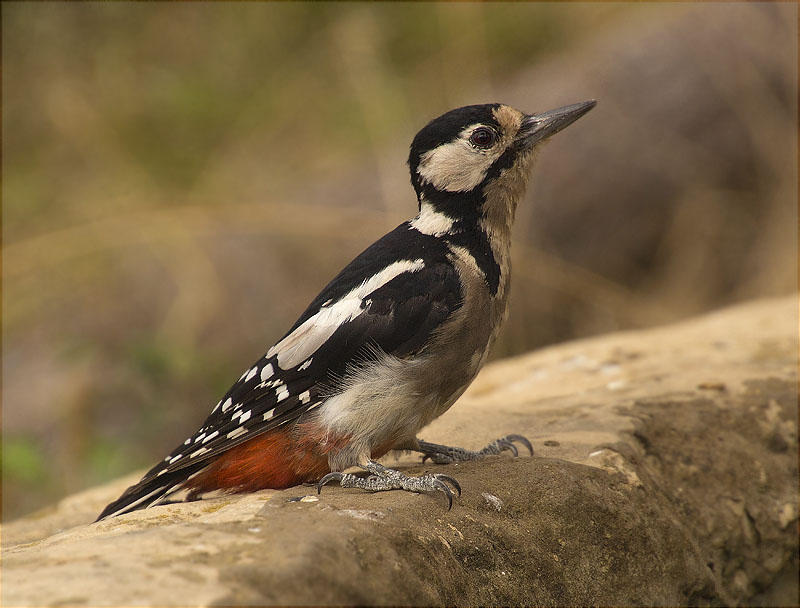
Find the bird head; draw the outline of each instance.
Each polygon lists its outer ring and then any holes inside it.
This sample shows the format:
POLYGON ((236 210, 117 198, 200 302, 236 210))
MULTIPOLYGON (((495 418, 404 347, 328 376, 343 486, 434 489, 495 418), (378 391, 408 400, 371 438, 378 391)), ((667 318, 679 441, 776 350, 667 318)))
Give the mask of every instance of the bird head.
POLYGON ((462 220, 472 216, 486 215, 487 196, 494 192, 506 199, 505 204, 513 217, 513 209, 527 182, 529 166, 536 146, 582 116, 595 106, 596 101, 587 101, 536 114, 526 114, 506 105, 496 103, 461 107, 450 111, 428 123, 416 136, 411 145, 409 160, 411 179, 422 211, 424 205, 431 205, 437 212, 456 220, 462 220))

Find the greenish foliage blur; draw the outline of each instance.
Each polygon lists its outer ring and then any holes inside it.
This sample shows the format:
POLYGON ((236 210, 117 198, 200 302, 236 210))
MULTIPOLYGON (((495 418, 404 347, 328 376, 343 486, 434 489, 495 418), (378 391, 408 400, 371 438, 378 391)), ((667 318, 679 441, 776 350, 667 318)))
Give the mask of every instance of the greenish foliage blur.
POLYGON ((97 136, 116 158, 108 158, 101 168, 120 178, 133 172, 126 164, 134 164, 162 194, 158 206, 186 204, 182 194, 200 181, 225 143, 269 133, 289 168, 289 181, 298 176, 298 166, 319 161, 305 155, 320 142, 336 142, 337 161, 362 154, 371 137, 383 142, 406 130, 411 117, 428 116, 429 108, 445 106, 447 97, 474 88, 472 64, 487 64, 486 74, 496 81, 531 63, 542 53, 556 51, 581 32, 570 17, 553 5, 356 5, 306 2, 228 5, 180 4, 155 6, 135 3, 24 6, 13 4, 4 10, 4 118, 13 120, 4 136, 12 155, 6 162, 5 208, 10 240, 76 219, 124 211, 119 197, 109 196, 102 206, 86 200, 80 209, 64 204, 60 195, 98 159, 97 136), (364 75, 349 73, 345 60, 365 63, 372 73, 362 82, 351 81, 364 75), (46 179, 35 179, 45 166, 53 171, 46 179))
POLYGON ((3 470, 5 477, 4 481, 9 481, 27 485, 35 488, 48 482, 49 478, 47 466, 40 447, 33 438, 23 436, 19 437, 7 436, 3 440, 2 460, 3 470))

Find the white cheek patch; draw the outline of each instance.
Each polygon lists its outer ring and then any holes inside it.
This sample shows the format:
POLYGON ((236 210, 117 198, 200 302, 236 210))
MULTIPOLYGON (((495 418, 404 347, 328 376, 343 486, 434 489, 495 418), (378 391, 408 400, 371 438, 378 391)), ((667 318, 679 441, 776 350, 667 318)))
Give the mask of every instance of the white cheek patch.
POLYGON ((268 351, 267 357, 277 356, 278 364, 283 370, 295 367, 311 357, 336 331, 341 325, 354 319, 364 312, 362 301, 375 291, 402 273, 418 271, 424 267, 424 260, 419 259, 412 261, 401 261, 391 264, 367 280, 337 301, 316 313, 268 351))
POLYGON ((441 145, 425 153, 421 157, 417 171, 424 183, 429 183, 437 189, 452 192, 464 192, 472 190, 484 180, 490 167, 503 151, 504 146, 496 145, 494 150, 479 150, 472 146, 468 140, 473 131, 481 125, 472 125, 461 132, 458 139, 441 145))

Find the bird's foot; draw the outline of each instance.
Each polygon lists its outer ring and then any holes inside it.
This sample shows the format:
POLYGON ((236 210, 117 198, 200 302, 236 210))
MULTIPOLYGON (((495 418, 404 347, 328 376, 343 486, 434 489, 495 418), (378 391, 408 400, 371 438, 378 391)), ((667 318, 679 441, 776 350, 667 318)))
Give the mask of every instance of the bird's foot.
POLYGON ((441 445, 418 440, 419 450, 423 455, 423 462, 429 458, 436 464, 447 464, 458 462, 480 460, 489 455, 499 454, 503 451, 510 451, 514 456, 518 456, 518 450, 514 443, 515 441, 524 445, 533 456, 534 451, 530 441, 522 435, 512 434, 495 440, 482 449, 477 451, 468 450, 461 448, 441 445))
POLYGON ((456 492, 461 496, 461 487, 455 479, 447 475, 439 474, 427 474, 416 477, 412 477, 398 471, 388 468, 373 460, 369 460, 363 467, 372 474, 364 478, 348 473, 332 472, 325 475, 316 485, 319 494, 323 486, 332 480, 338 480, 342 488, 359 488, 373 492, 399 489, 418 493, 429 491, 442 491, 448 499, 448 511, 452 506, 453 492, 447 484, 452 485, 456 492))

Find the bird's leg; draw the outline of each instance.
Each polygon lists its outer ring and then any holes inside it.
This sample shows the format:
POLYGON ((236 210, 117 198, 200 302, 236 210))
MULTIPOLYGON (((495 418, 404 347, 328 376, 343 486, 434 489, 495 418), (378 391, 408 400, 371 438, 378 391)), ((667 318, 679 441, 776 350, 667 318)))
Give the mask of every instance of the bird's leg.
POLYGON ((448 475, 438 474, 427 474, 416 477, 408 476, 401 472, 386 467, 371 459, 359 465, 371 474, 365 478, 350 473, 332 472, 325 475, 317 485, 318 494, 325 484, 334 479, 339 481, 341 487, 350 488, 358 488, 373 492, 399 489, 413 492, 442 491, 448 499, 448 510, 452 507, 453 492, 447 484, 451 484, 460 497, 461 489, 457 481, 448 475))
POLYGON ((503 451, 511 451, 514 456, 518 456, 518 450, 513 442, 517 441, 524 445, 533 456, 534 451, 530 441, 522 435, 511 434, 495 440, 479 451, 472 451, 457 447, 446 446, 427 442, 422 440, 417 440, 418 446, 410 449, 423 453, 423 462, 429 458, 436 464, 447 464, 456 462, 480 460, 489 455, 499 454, 503 451))

